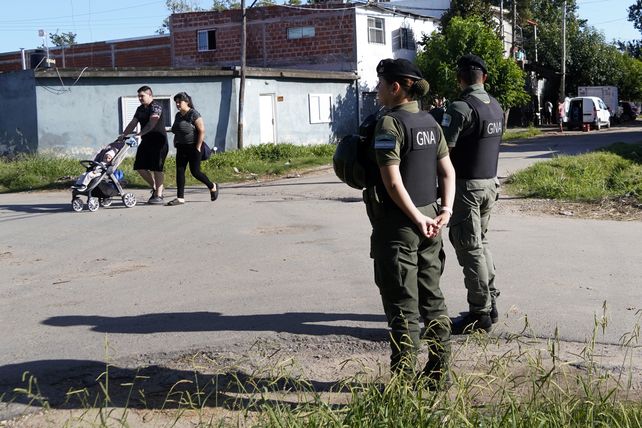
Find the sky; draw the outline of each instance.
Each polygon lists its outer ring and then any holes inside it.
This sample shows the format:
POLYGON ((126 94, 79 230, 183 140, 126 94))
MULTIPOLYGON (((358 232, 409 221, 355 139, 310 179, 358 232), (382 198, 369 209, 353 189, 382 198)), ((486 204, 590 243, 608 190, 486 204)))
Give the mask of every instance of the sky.
MULTIPOLYGON (((17 51, 21 48, 32 49, 40 46, 44 40, 37 34, 41 29, 48 33, 75 32, 77 43, 83 43, 154 35, 168 13, 164 0, 1 0, 3 13, 0 17, 0 52, 17 51)), ((578 0, 580 18, 587 19, 589 24, 604 33, 608 42, 614 39, 630 40, 642 39, 642 35, 627 19, 628 14, 627 9, 636 0, 578 0)), ((209 8, 212 4, 211 0, 198 0, 197 3, 204 8, 209 8)))

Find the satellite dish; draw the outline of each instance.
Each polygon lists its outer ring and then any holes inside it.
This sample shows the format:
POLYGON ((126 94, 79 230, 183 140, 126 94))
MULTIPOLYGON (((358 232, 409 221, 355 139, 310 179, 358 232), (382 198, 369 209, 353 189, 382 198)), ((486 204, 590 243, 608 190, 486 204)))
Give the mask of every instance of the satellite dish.
POLYGON ((38 36, 41 37, 45 37, 45 33, 46 34, 44 30, 43 29, 39 29, 38 32, 38 36))

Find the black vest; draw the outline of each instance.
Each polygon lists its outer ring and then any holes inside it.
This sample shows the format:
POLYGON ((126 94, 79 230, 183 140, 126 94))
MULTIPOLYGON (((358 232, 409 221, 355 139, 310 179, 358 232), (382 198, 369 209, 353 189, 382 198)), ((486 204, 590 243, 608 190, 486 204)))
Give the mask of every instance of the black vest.
POLYGON ((472 108, 477 119, 476 126, 469 135, 463 136, 458 139, 455 146, 451 151, 450 155, 456 174, 457 179, 486 179, 495 177, 497 173, 499 150, 503 132, 503 112, 501 106, 494 98, 489 96, 491 102, 487 104, 470 94, 462 99, 472 108))
MULTIPOLYGON (((430 114, 424 111, 413 113, 402 110, 396 110, 386 115, 397 119, 404 128, 405 139, 401 154, 400 173, 405 187, 415 206, 419 207, 429 205, 437 200, 437 153, 441 136, 438 124, 430 114)), ((394 204, 382 184, 376 188, 381 189, 379 196, 388 203, 394 204)))

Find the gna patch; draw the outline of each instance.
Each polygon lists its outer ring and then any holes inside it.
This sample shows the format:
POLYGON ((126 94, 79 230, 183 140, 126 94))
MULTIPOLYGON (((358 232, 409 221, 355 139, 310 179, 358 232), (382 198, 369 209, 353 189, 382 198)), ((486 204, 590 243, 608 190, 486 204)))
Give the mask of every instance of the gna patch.
POLYGON ((377 150, 391 150, 395 149, 396 145, 396 137, 391 134, 380 134, 375 137, 374 144, 374 148, 377 150))
POLYGON ((428 148, 430 146, 436 146, 439 142, 437 129, 433 127, 427 128, 414 128, 411 130, 413 139, 412 142, 413 150, 420 150, 428 148))

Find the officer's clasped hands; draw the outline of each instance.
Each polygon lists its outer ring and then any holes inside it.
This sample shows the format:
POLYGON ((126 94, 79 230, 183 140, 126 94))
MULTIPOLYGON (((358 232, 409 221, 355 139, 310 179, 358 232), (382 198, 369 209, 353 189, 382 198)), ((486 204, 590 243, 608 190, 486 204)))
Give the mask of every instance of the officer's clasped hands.
POLYGON ((435 220, 431 218, 426 216, 421 216, 417 221, 417 226, 423 235, 428 238, 432 238, 438 234, 440 229, 437 224, 435 220))
POLYGON ((436 225, 438 229, 439 230, 443 227, 447 226, 449 222, 451 216, 449 212, 443 211, 434 219, 436 223, 436 225))

